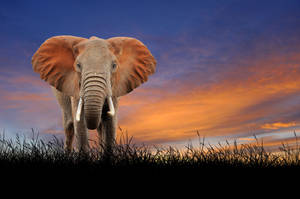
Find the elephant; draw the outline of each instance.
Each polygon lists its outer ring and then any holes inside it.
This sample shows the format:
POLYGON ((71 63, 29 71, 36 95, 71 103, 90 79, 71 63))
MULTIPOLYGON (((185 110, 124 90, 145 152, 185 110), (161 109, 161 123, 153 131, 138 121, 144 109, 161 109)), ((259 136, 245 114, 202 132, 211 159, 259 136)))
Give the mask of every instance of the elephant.
POLYGON ((40 78, 45 81, 50 85, 55 96, 62 111, 63 125, 65 135, 64 148, 69 151, 73 151, 73 140, 75 140, 75 150, 82 151, 89 150, 88 129, 92 130, 97 129, 99 141, 105 150, 109 150, 115 142, 116 136, 118 104, 120 97, 125 95, 133 90, 148 80, 148 76, 156 72, 156 60, 146 46, 140 41, 134 38, 128 37, 114 37, 107 39, 103 39, 93 36, 88 39, 69 35, 53 36, 46 40, 33 55, 32 60, 32 66, 34 71, 40 74, 40 78))

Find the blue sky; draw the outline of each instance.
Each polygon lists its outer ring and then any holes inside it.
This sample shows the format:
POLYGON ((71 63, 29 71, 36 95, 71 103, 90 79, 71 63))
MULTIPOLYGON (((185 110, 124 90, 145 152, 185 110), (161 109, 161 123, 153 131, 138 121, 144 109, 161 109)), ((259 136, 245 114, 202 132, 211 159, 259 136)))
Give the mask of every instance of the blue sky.
POLYGON ((125 36, 134 37, 145 43, 157 60, 157 71, 148 82, 121 100, 120 117, 120 125, 140 141, 153 143, 176 142, 196 137, 195 130, 199 130, 205 136, 246 137, 254 133, 261 134, 273 132, 297 130, 300 123, 299 105, 300 91, 298 87, 300 71, 300 2, 291 0, 273 1, 266 0, 260 1, 214 0, 204 1, 58 1, 1 1, 0 12, 0 98, 0 127, 9 132, 22 131, 32 127, 46 133, 61 133, 60 111, 48 86, 32 71, 31 56, 43 42, 50 37, 58 35, 71 35, 89 38, 94 35, 104 39, 116 36, 125 36))

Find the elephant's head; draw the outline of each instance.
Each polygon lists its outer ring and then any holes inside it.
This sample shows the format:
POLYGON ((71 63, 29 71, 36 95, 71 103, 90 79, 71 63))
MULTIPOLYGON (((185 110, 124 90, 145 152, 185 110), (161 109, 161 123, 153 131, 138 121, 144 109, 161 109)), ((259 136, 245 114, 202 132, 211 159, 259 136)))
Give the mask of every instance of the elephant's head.
MULTIPOLYGON (((32 63, 34 71, 39 73, 41 78, 60 91, 69 96, 81 99, 78 104, 84 104, 85 119, 88 129, 94 129, 98 127, 103 113, 103 107, 105 103, 108 103, 110 109, 109 114, 114 115, 114 108, 111 100, 112 96, 118 97, 127 94, 147 80, 147 76, 155 72, 156 62, 147 47, 141 42, 133 38, 123 37, 116 37, 105 40, 95 37, 88 39, 71 36, 57 36, 49 39, 44 42, 33 56, 32 63)), ((81 111, 81 105, 79 105, 77 113, 81 111)))

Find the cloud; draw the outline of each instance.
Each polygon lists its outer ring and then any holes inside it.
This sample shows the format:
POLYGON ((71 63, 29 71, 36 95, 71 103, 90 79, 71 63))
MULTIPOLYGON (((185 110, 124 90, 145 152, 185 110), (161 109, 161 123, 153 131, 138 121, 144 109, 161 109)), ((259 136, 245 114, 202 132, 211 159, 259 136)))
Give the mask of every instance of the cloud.
POLYGON ((268 123, 261 126, 262 129, 273 129, 271 130, 283 128, 296 126, 296 123, 295 122, 285 123, 280 122, 276 122, 274 123, 270 123, 272 124, 268 123))
POLYGON ((59 108, 51 91, 50 87, 44 82, 37 77, 32 75, 17 73, 16 71, 12 71, 7 73, 7 75, 0 74, 0 99, 1 97, 0 106, 1 111, 0 118, 0 122, 1 128, 22 131, 27 131, 25 129, 36 128, 40 131, 46 130, 50 127, 61 125, 61 119, 60 112, 59 108))
POLYGON ((287 149, 292 149, 298 146, 299 144, 299 136, 297 132, 296 134, 296 131, 300 131, 299 126, 293 126, 293 130, 290 128, 275 130, 272 132, 267 133, 263 134, 251 141, 250 139, 248 143, 253 144, 258 144, 268 151, 279 151, 284 148, 287 149))
MULTIPOLYGON (((196 131, 199 131, 201 135, 212 136, 258 133, 263 133, 275 127, 279 129, 294 125, 300 121, 300 117, 297 113, 300 108, 299 102, 300 92, 300 72, 299 68, 300 58, 300 49, 294 49, 294 51, 282 53, 281 51, 273 51, 267 56, 257 58, 252 56, 244 57, 242 61, 238 56, 232 66, 223 70, 219 70, 218 79, 215 81, 200 85, 197 84, 197 77, 201 77, 205 71, 196 71, 190 76, 177 79, 176 78, 163 82, 162 87, 156 87, 141 89, 137 89, 131 94, 121 99, 120 104, 120 125, 135 137, 141 140, 153 142, 162 142, 173 141, 192 138, 197 136, 196 131), (125 115, 123 111, 128 108, 128 110, 125 115)), ((210 72, 206 74, 210 77, 210 72)))
POLYGON ((289 137, 285 138, 277 139, 270 140, 266 142, 264 142, 264 147, 270 150, 275 151, 280 151, 280 149, 286 149, 284 150, 293 149, 299 149, 299 146, 296 145, 298 144, 299 145, 299 138, 298 136, 296 137, 289 137))

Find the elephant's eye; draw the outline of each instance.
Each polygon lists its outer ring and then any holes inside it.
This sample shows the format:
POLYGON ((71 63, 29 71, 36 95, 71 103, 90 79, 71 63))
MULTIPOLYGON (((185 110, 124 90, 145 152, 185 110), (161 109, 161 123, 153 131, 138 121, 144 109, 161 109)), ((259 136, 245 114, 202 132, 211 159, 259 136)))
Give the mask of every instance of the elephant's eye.
POLYGON ((116 71, 117 65, 114 61, 112 64, 112 68, 113 72, 115 69, 116 71))
POLYGON ((76 65, 79 70, 81 70, 81 66, 80 63, 76 63, 78 64, 76 65))

